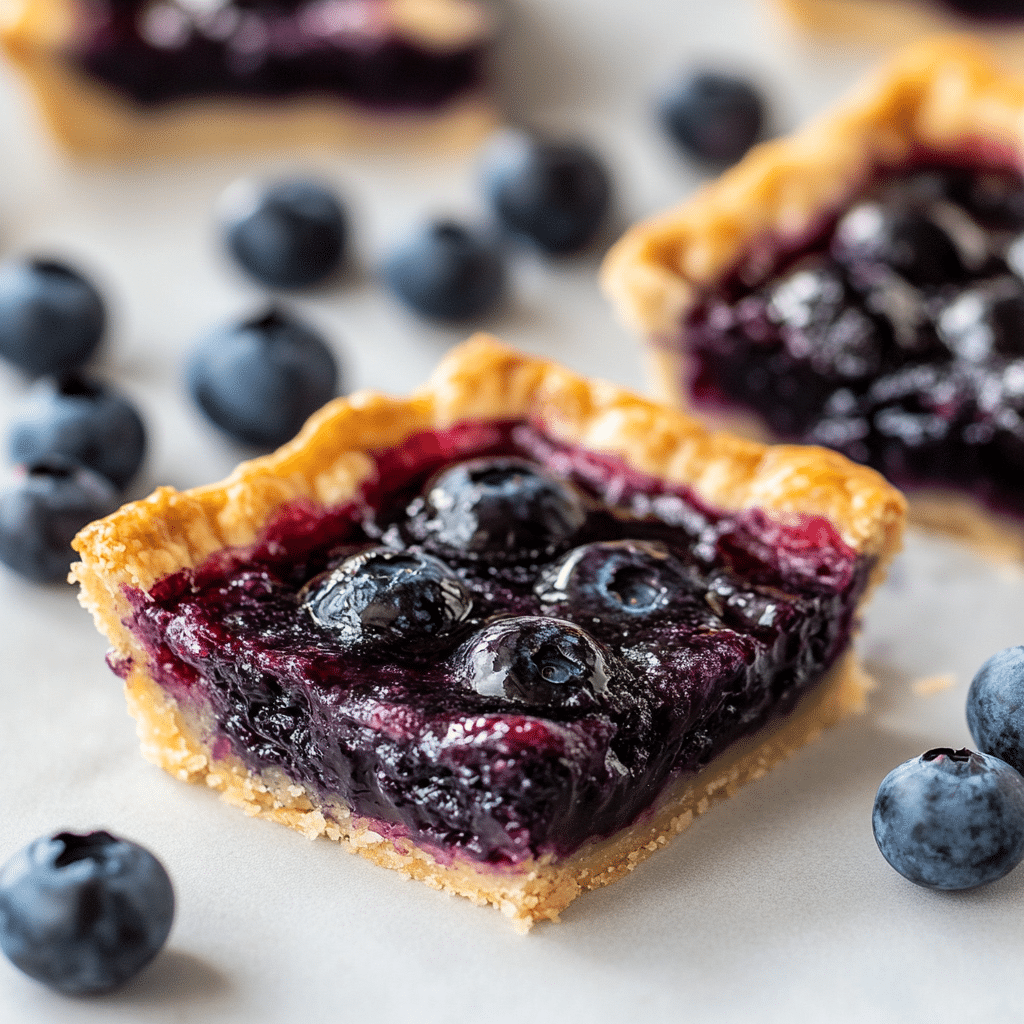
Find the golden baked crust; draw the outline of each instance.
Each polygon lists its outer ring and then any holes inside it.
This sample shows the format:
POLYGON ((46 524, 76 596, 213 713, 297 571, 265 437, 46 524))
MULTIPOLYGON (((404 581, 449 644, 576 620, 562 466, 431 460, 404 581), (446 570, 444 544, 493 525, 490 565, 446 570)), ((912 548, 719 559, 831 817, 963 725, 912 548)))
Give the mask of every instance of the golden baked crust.
MULTIPOLYGON (((986 49, 970 37, 946 36, 914 46, 859 88, 845 103, 794 135, 758 146, 741 162, 683 204, 631 228, 609 252, 602 269, 602 284, 623 319, 649 341, 647 359, 658 396, 678 406, 688 404, 681 385, 687 378, 687 356, 679 342, 681 327, 696 301, 714 284, 741 268, 752 281, 770 275, 774 256, 794 251, 861 190, 875 168, 905 164, 915 152, 975 156, 979 164, 1016 165, 1024 164, 1024 83, 1002 73, 986 49)), ((988 553, 1024 552, 1024 527, 993 515, 972 499, 933 492, 910 503, 911 521, 966 539, 988 553)), ((753 417, 722 420, 748 436, 765 437, 753 417)))
MULTIPOLYGON (((468 94, 435 111, 376 113, 336 97, 182 99, 153 108, 142 108, 112 88, 79 72, 64 56, 78 34, 81 12, 75 0, 10 0, 0 17, 0 44, 27 81, 45 122, 59 142, 77 155, 101 159, 166 158, 198 153, 231 152, 272 148, 367 149, 386 144, 413 149, 466 150, 479 141, 496 125, 496 111, 485 94, 468 94)), ((421 47, 437 49, 489 35, 494 28, 482 8, 466 0, 386 0, 390 14, 421 47)))
POLYGON ((557 439, 618 457, 637 470, 688 486, 712 505, 733 510, 750 507, 827 516, 851 546, 872 561, 875 582, 899 546, 904 512, 903 498, 874 472, 821 448, 764 445, 708 430, 696 421, 606 383, 587 381, 552 363, 519 354, 479 335, 448 355, 424 388, 403 400, 367 392, 336 400, 312 417, 297 438, 273 454, 244 463, 223 483, 182 492, 165 487, 83 530, 73 543, 83 559, 72 567, 72 578, 81 584, 80 600, 113 643, 117 657, 133 666, 126 683, 129 706, 139 721, 145 755, 179 777, 204 781, 250 813, 278 820, 310 835, 328 835, 370 859, 474 899, 494 903, 522 926, 557 915, 581 890, 610 882, 631 869, 719 795, 725 796, 862 703, 866 683, 851 655, 843 659, 803 707, 750 747, 734 750, 697 778, 681 782, 643 824, 559 861, 533 862, 502 872, 459 860, 449 869, 413 846, 385 842, 342 807, 322 805, 313 795, 270 772, 257 776, 230 758, 213 758, 210 720, 203 706, 179 707, 147 674, 147 654, 124 623, 130 614, 124 587, 149 589, 156 581, 183 568, 198 566, 219 549, 252 545, 276 511, 299 499, 324 507, 345 503, 373 470, 367 452, 390 448, 416 433, 468 421, 529 420, 557 439))

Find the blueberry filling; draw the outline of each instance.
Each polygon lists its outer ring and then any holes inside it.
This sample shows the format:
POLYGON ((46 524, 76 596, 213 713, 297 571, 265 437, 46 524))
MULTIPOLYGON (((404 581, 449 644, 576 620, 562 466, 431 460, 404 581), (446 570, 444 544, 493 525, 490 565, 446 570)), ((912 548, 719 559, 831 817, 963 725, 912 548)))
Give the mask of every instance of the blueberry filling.
POLYGON ((1022 12, 1018 0, 939 0, 940 5, 960 14, 973 18, 996 21, 1004 21, 1009 22, 1022 20, 1022 12))
POLYGON ((697 403, 751 408, 782 438, 824 444, 882 471, 899 487, 951 486, 968 492, 993 508, 1024 516, 1024 489, 1019 485, 1024 449, 1024 179, 1013 171, 926 166, 881 176, 801 251, 780 255, 777 275, 759 284, 743 284, 741 272, 704 298, 685 329, 692 358, 691 391, 697 403))
POLYGON ((684 489, 638 473, 616 460, 557 444, 524 424, 469 424, 413 438, 376 456, 376 474, 356 500, 328 512, 295 504, 281 513, 251 551, 222 553, 197 570, 182 571, 133 596, 132 629, 150 653, 150 672, 183 705, 213 716, 217 756, 232 752, 253 770, 280 769, 330 802, 341 802, 383 835, 429 845, 441 857, 462 856, 500 866, 547 853, 566 854, 637 819, 673 780, 698 770, 733 742, 793 707, 821 678, 849 641, 855 607, 869 569, 824 520, 803 516, 773 519, 759 511, 724 513, 708 507, 684 489), (472 527, 449 534, 431 527, 440 508, 469 516, 472 527), (478 523, 499 508, 507 528, 475 547, 478 523))
POLYGON ((421 46, 388 24, 384 5, 377 0, 283 0, 253 3, 248 0, 229 0, 200 8, 182 1, 87 0, 88 16, 73 59, 91 76, 144 105, 156 106, 183 99, 237 95, 275 99, 322 95, 339 96, 366 107, 387 110, 431 109, 480 86, 484 45, 480 39, 451 49, 421 46))

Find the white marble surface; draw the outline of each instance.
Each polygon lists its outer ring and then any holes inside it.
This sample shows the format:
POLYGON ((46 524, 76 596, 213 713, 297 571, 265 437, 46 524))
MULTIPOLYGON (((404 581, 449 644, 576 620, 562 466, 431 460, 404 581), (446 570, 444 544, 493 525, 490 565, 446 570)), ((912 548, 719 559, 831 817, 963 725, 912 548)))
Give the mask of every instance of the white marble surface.
MULTIPOLYGON (((933 745, 967 743, 962 701, 973 670, 994 650, 1023 640, 1024 574, 989 567, 951 545, 914 537, 868 615, 859 645, 883 684, 866 716, 837 730, 704 819, 625 882, 579 900, 557 925, 518 937, 498 914, 400 879, 322 843, 244 817, 203 790, 183 786, 141 760, 117 681, 103 665, 104 644, 68 589, 33 588, 0 571, 0 756, 7 781, 0 823, 0 858, 55 827, 106 827, 146 843, 163 858, 176 883, 180 910, 167 948, 148 971, 116 996, 78 1001, 55 997, 0 962, 0 1021, 292 1022, 313 1013, 320 1020, 504 1021, 746 1020, 921 1021, 935 1017, 1006 1020, 1019 1016, 1024 871, 979 892, 944 896, 915 888, 891 871, 874 848, 869 813, 877 783, 891 767, 933 745), (919 695, 913 682, 949 672, 954 685, 931 696, 919 695)), ((259 296, 220 256, 210 212, 223 186, 242 174, 313 170, 335 183, 350 205, 356 253, 353 270, 341 284, 295 300, 335 340, 350 386, 403 391, 417 384, 460 332, 424 327, 375 287, 371 272, 384 246, 414 217, 435 211, 477 214, 472 158, 405 159, 291 154, 154 167, 85 168, 60 157, 39 133, 18 83, 0 68, 0 257, 39 252, 71 254, 96 275, 116 313, 101 369, 137 397, 154 439, 140 494, 159 481, 183 487, 218 478, 240 457, 193 414, 179 384, 181 360, 196 332, 253 307, 259 296)), ((507 43, 498 68, 509 110, 530 122, 589 139, 606 155, 619 183, 619 224, 659 208, 693 187, 700 178, 671 152, 649 118, 649 97, 674 70, 706 57, 751 69, 772 92, 781 128, 797 124, 852 82, 869 55, 810 44, 752 0, 509 0, 507 43)), ((593 259, 552 266, 521 260, 508 310, 486 325, 516 344, 636 388, 644 386, 635 347, 599 297, 593 259)), ((25 386, 0 367, 0 413, 5 419, 25 386)))

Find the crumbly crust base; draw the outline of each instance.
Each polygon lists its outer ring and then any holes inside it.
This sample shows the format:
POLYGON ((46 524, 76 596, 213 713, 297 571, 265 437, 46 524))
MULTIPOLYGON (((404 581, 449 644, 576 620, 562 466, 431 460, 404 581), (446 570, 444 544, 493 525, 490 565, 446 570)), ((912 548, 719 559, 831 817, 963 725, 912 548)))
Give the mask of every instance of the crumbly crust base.
MULTIPOLYGON (((773 252, 791 251, 813 236, 828 214, 840 208, 861 189, 876 166, 900 166, 922 149, 941 154, 980 153, 980 157, 1024 165, 1024 83, 1007 77, 975 39, 957 36, 931 40, 910 49, 871 79, 841 107, 792 136, 756 147, 746 158, 684 204, 631 228, 609 253, 602 269, 602 284, 623 319, 647 341, 647 358, 657 392, 675 406, 688 406, 683 383, 688 380, 687 357, 678 344, 682 326, 697 301, 709 288, 744 265, 763 278, 771 272, 773 252)), ((931 529, 967 539, 987 554, 1024 552, 1024 524, 990 514, 981 504, 961 495, 910 496, 910 518, 931 529)), ((765 431, 749 417, 717 419, 750 436, 765 437, 765 431)))
POLYGON ((673 812, 657 810, 642 841, 623 832, 607 841, 608 849, 524 868, 515 878, 462 861, 443 867, 427 851, 379 841, 340 808, 323 808, 285 779, 251 774, 237 761, 211 761, 212 728, 202 710, 176 705, 147 674, 148 654, 126 625, 131 613, 125 588, 146 590, 171 573, 200 566, 217 550, 250 547, 280 508, 299 499, 325 508, 352 498, 374 470, 368 452, 390 448, 414 434, 467 421, 530 420, 558 440, 619 457, 632 468, 692 488, 701 499, 726 510, 756 507, 783 513, 810 513, 826 516, 850 545, 873 563, 872 582, 878 582, 900 543, 905 507, 902 497, 876 473, 821 448, 764 445, 710 430, 697 421, 606 383, 584 379, 550 362, 522 355, 479 335, 450 353, 424 388, 403 400, 365 391, 330 403, 311 418, 296 439, 270 455, 244 463, 224 482, 183 492, 166 487, 85 528, 73 542, 83 559, 72 567, 71 578, 80 583, 80 600, 112 643, 118 658, 133 666, 127 684, 130 710, 139 718, 146 755, 181 778, 204 777, 232 802, 306 832, 341 839, 365 856, 441 887, 496 904, 522 924, 554 915, 583 889, 613 881, 684 825, 672 823, 719 789, 725 796, 745 779, 757 775, 860 702, 864 689, 852 658, 834 673, 837 697, 815 717, 791 716, 778 722, 776 736, 793 736, 737 767, 723 761, 725 776, 700 775, 692 794, 668 796, 673 812))
MULTIPOLYGON (((280 99, 216 98, 178 101, 151 108, 141 107, 105 84, 78 72, 63 56, 77 31, 75 0, 20 0, 0 22, 0 44, 27 81, 43 118, 58 142, 78 156, 106 160, 179 158, 197 153, 229 153, 272 148, 377 149, 383 144, 408 150, 467 151, 497 125, 497 113, 485 94, 468 94, 433 112, 374 112, 335 97, 280 99)), ((428 45, 439 24, 462 34, 485 31, 485 24, 444 26, 442 0, 391 0, 394 8, 410 8, 405 14, 418 38, 428 45)))

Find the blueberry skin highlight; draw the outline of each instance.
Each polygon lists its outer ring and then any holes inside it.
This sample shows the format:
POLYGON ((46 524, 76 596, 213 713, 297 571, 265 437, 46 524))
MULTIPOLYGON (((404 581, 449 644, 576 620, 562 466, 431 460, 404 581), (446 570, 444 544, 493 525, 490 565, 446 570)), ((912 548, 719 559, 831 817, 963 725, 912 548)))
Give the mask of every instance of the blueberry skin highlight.
POLYGON ((321 336, 296 318, 273 307, 261 316, 217 329, 200 340, 193 351, 186 372, 189 393, 210 420, 236 440, 262 448, 273 448, 293 438, 309 416, 337 394, 338 371, 334 356, 321 336))
POLYGON ((416 313, 435 320, 455 322, 481 316, 494 310, 501 300, 505 286, 505 270, 503 257, 498 245, 481 234, 453 221, 442 220, 423 225, 393 250, 382 266, 382 276, 388 287, 416 313))
POLYGON ((931 889, 954 890, 973 888, 997 880, 1013 869, 1024 857, 1024 777, 999 758, 965 749, 936 748, 898 766, 884 778, 876 796, 872 819, 875 840, 883 856, 895 870, 914 883, 931 889))
POLYGON ((106 477, 55 456, 18 469, 15 477, 0 493, 0 561, 17 573, 36 583, 52 583, 65 580, 71 563, 76 557, 70 544, 75 535, 87 524, 112 512, 119 503, 118 490, 106 477))
POLYGON ((712 71, 700 71, 681 80, 662 97, 657 106, 658 117, 665 131, 681 150, 691 157, 716 165, 730 164, 740 159, 762 135, 766 118, 764 101, 756 88, 744 78, 712 71))
POLYGON ((602 161, 591 150, 579 145, 542 141, 520 133, 507 133, 499 138, 486 156, 482 168, 483 189, 501 223, 507 230, 525 237, 550 255, 564 255, 583 249, 594 239, 605 221, 610 205, 612 191, 610 176, 602 161))
POLYGON ((62 833, 38 839, 13 856, 0 870, 0 948, 13 964, 37 981, 69 996, 105 993, 125 983, 151 961, 163 945, 171 928, 175 902, 171 882, 163 866, 144 848, 101 831, 83 835, 62 833))
POLYGON ((100 293, 81 273, 56 260, 33 259, 9 265, 0 270, 0 355, 30 375, 58 373, 79 367, 91 356, 101 340, 106 324, 106 310, 100 293))
POLYGON ((989 658, 974 676, 968 692, 966 706, 967 723, 973 738, 979 748, 1005 761, 1019 771, 1024 771, 1024 646, 1016 646, 1001 651, 989 658))
POLYGON ((224 237, 227 247, 242 268, 263 284, 279 288, 301 288, 316 284, 328 277, 339 267, 343 255, 347 231, 344 212, 335 194, 322 183, 294 178, 263 187, 248 181, 241 181, 230 187, 222 200, 224 237))
POLYGON ((140 468, 146 449, 146 432, 141 417, 129 401, 110 387, 84 378, 77 374, 68 374, 56 379, 47 379, 38 384, 15 416, 10 428, 9 451, 13 461, 28 464, 55 455, 63 456, 95 471, 113 482, 120 489, 124 489, 140 468))

